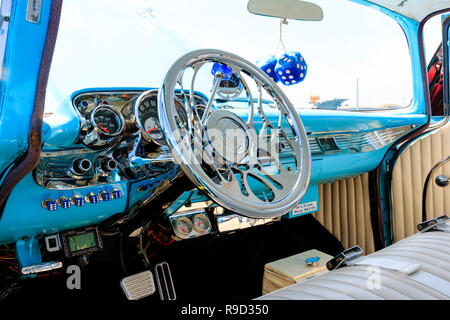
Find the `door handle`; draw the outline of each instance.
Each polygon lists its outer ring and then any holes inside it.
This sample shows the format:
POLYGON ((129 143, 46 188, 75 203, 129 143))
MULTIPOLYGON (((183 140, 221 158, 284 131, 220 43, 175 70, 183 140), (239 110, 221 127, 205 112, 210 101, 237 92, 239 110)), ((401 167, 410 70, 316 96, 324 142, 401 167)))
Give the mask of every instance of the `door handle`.
POLYGON ((435 181, 437 185, 441 187, 445 187, 449 185, 449 181, 450 182, 448 177, 443 175, 440 175, 436 177, 435 181))

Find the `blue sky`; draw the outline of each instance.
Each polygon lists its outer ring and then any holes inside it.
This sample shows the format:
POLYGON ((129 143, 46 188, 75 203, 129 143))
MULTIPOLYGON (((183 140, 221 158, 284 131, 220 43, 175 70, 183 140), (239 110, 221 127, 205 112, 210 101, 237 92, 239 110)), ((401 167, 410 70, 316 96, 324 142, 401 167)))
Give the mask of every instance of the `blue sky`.
MULTIPOLYGON (((87 87, 130 86, 159 86, 166 71, 175 60, 184 53, 199 48, 214 48, 233 52, 253 62, 274 53, 278 45, 279 31, 279 20, 250 14, 246 10, 247 0, 136 0, 125 2, 118 0, 68 0, 64 2, 61 22, 50 79, 47 107, 51 109, 65 96, 76 90, 87 87)), ((411 70, 406 40, 400 27, 391 19, 377 11, 346 1, 317 0, 313 2, 323 6, 324 20, 320 22, 291 21, 284 28, 283 39, 287 50, 299 50, 308 63, 309 70, 305 82, 289 87, 280 85, 297 107, 312 107, 308 104, 311 95, 320 95, 322 100, 337 98, 349 98, 348 105, 355 106, 356 79, 359 79, 361 106, 388 104, 409 105, 412 93, 411 70)), ((438 42, 436 27, 426 29, 428 43, 438 42)), ((436 18, 430 25, 440 27, 436 18)), ((436 50, 430 44, 430 52, 436 50)))

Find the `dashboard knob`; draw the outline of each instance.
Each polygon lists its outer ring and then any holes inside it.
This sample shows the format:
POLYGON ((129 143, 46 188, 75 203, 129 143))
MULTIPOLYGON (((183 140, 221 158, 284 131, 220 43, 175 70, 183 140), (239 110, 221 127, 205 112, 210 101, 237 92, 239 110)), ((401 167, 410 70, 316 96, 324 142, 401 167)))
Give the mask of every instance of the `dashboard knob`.
POLYGON ((85 205, 85 201, 81 196, 77 195, 76 195, 71 198, 72 204, 76 206, 77 207, 82 207, 85 205))
POLYGON ((90 203, 95 204, 99 202, 100 200, 98 195, 91 193, 89 193, 86 197, 86 201, 90 203))
POLYGON ((115 189, 113 190, 112 191, 112 195, 113 199, 118 199, 122 198, 123 194, 122 195, 122 191, 115 189))
POLYGON ((103 190, 100 194, 100 197, 102 201, 109 201, 113 198, 111 198, 111 193, 104 191, 103 190))
POLYGON ((54 201, 50 199, 49 199, 42 201, 42 206, 48 210, 49 211, 56 211, 57 209, 57 203, 54 201))
POLYGON ((86 173, 92 166, 92 164, 90 160, 86 159, 75 159, 72 164, 71 170, 74 174, 78 175, 82 175, 86 173))
POLYGON ((63 197, 60 197, 57 201, 57 203, 61 208, 66 209, 71 207, 71 201, 65 197, 61 196, 63 197))
POLYGON ((116 161, 110 158, 105 158, 101 160, 100 164, 100 168, 102 172, 108 173, 116 169, 117 165, 116 161))

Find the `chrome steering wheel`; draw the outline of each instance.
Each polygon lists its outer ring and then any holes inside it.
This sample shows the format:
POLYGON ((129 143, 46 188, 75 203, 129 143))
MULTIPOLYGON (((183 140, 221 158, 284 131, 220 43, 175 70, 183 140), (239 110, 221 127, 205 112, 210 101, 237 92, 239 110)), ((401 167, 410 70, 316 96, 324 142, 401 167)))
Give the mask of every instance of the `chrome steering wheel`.
POLYGON ((205 191, 216 203, 233 212, 252 218, 270 218, 280 216, 290 211, 300 202, 308 187, 311 169, 311 158, 307 136, 303 125, 291 102, 275 83, 260 69, 248 61, 236 55, 222 51, 210 49, 192 51, 178 59, 168 71, 159 92, 159 101, 158 110, 161 126, 175 160, 184 172, 200 190, 205 191), (228 79, 233 73, 238 77, 243 89, 244 98, 238 103, 245 104, 246 108, 217 107, 222 101, 216 96, 220 81, 228 79), (195 90, 199 88, 199 78, 205 78, 205 73, 210 79, 210 94, 208 98, 199 96, 195 90))

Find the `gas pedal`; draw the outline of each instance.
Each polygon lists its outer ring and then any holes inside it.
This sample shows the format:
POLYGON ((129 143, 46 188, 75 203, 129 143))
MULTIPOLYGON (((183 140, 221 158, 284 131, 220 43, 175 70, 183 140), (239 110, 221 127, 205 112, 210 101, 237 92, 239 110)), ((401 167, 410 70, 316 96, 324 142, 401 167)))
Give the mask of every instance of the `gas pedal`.
POLYGON ((155 287, 153 275, 151 271, 147 270, 147 271, 142 272, 123 278, 120 283, 122 289, 128 300, 138 300, 148 296, 153 295, 156 291, 156 287, 155 287))
POLYGON ((176 295, 172 277, 168 262, 163 262, 156 265, 155 268, 156 280, 161 300, 176 300, 176 295))

